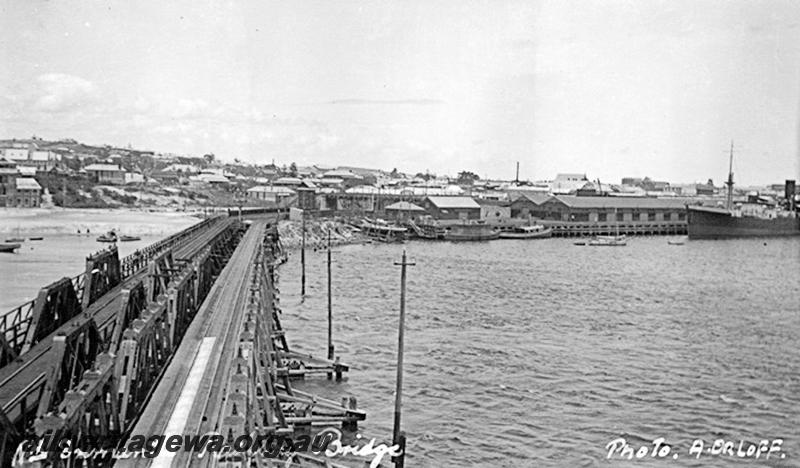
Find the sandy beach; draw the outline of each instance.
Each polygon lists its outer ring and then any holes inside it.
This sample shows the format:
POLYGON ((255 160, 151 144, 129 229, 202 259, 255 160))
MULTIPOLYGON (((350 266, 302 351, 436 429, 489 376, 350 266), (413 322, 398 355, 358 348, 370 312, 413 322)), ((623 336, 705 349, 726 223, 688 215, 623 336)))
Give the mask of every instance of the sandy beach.
POLYGON ((195 212, 153 211, 129 209, 75 209, 53 208, 5 208, 0 211, 0 235, 22 237, 31 235, 74 234, 79 232, 85 233, 88 229, 90 233, 99 235, 112 229, 120 233, 131 235, 164 235, 174 233, 200 221, 195 212))

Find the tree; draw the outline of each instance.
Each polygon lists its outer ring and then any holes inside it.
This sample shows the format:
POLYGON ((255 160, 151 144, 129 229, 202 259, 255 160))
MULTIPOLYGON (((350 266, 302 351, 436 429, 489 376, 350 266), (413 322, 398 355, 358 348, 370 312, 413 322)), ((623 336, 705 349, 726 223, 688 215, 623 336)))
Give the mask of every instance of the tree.
POLYGON ((391 177, 396 178, 400 175, 399 174, 397 168, 393 168, 393 169, 390 174, 391 177))
POLYGON ((215 159, 215 155, 212 153, 208 153, 203 156, 203 158, 207 165, 211 165, 214 163, 215 159))
POLYGON ((296 177, 298 172, 297 165, 293 162, 292 162, 289 167, 289 173, 291 177, 296 177))
POLYGON ((459 184, 472 185, 475 181, 480 180, 480 177, 476 174, 470 171, 460 171, 457 177, 457 183, 459 184))

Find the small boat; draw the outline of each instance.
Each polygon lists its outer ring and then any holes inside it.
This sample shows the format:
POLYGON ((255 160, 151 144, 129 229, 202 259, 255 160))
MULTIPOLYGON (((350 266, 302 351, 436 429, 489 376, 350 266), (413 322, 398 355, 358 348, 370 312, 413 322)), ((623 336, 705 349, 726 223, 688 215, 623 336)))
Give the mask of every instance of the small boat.
POLYGON ((583 246, 587 245, 587 241, 577 241, 573 243, 573 244, 577 246, 583 246))
POLYGON ((125 235, 123 235, 119 237, 119 241, 122 242, 138 241, 142 239, 141 238, 137 236, 125 235))
POLYGON ((524 239, 547 238, 552 237, 552 229, 539 225, 534 225, 532 226, 524 226, 518 227, 511 231, 504 231, 499 233, 499 238, 504 239, 524 239))
POLYGON ((109 232, 100 236, 96 239, 99 242, 105 242, 112 243, 117 242, 118 239, 116 233, 113 231, 109 231, 109 232))
POLYGON ((13 237, 14 238, 10 238, 6 239, 6 242, 13 243, 21 243, 25 241, 25 238, 13 237))
POLYGON ((36 237, 29 237, 28 240, 33 241, 42 241, 43 239, 43 237, 38 236, 36 237))
POLYGON ((623 246, 627 245, 627 240, 625 236, 613 237, 615 236, 598 236, 589 241, 587 245, 592 246, 623 246))
POLYGON ((483 224, 466 224, 462 225, 451 225, 446 227, 443 238, 448 241, 481 241, 494 240, 500 238, 500 233, 492 228, 493 227, 483 224))
POLYGON ((21 246, 19 243, 0 243, 0 252, 7 253, 12 253, 21 246))
POLYGON ((685 242, 684 239, 670 240, 672 239, 668 240, 668 245, 684 245, 685 242))

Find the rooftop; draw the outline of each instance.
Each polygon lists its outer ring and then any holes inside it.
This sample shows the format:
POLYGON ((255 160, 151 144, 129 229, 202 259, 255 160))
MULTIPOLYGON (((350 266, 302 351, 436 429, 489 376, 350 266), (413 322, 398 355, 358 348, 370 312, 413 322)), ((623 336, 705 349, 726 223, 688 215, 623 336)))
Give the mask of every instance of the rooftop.
POLYGON ((452 197, 430 196, 426 198, 435 206, 440 209, 461 208, 471 208, 480 209, 480 205, 475 200, 470 197, 452 197))
POLYGON ((24 177, 20 177, 16 179, 16 186, 17 190, 39 190, 42 188, 35 179, 31 178, 24 177))
POLYGON ((392 204, 385 207, 386 210, 405 211, 425 211, 424 208, 412 203, 404 201, 400 201, 392 204))
POLYGON ((572 208, 593 208, 646 209, 657 209, 655 208, 669 209, 684 208, 687 202, 686 200, 677 198, 659 198, 637 197, 598 197, 590 196, 586 197, 563 195, 553 196, 555 200, 559 201, 572 208))
POLYGON ((92 164, 83 168, 87 171, 107 171, 120 172, 124 171, 119 165, 111 164, 92 164))

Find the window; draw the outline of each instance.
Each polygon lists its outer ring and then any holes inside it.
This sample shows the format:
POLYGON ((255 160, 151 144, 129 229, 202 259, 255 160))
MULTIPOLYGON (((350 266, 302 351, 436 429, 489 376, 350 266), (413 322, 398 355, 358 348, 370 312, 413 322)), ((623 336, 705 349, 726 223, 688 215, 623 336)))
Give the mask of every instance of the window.
POLYGON ((656 213, 651 211, 647 213, 647 220, 650 221, 655 221, 656 219, 656 213))
POLYGON ((686 216, 687 215, 683 212, 682 212, 678 214, 678 220, 682 220, 681 221, 685 220, 686 216))
POLYGON ((619 221, 623 221, 624 219, 624 213, 620 212, 619 211, 616 215, 616 220, 619 221))

